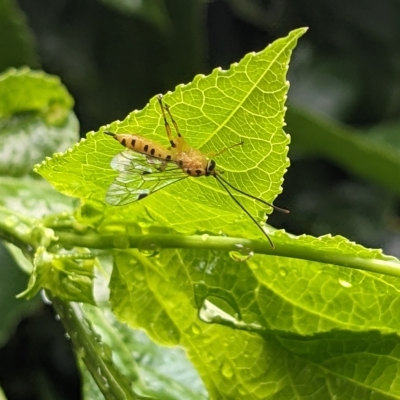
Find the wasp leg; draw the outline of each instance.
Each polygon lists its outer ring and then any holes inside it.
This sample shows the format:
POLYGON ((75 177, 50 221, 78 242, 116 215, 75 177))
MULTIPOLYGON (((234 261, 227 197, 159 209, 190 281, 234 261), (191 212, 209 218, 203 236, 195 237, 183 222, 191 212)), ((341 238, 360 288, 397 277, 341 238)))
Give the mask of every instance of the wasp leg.
POLYGON ((243 145, 244 143, 242 140, 241 142, 234 144, 223 149, 217 152, 211 152, 207 153, 207 156, 210 157, 215 157, 234 147, 243 145))
POLYGON ((177 124, 172 115, 170 111, 170 106, 164 103, 164 107, 167 112, 168 113, 173 124, 176 132, 177 133, 177 137, 180 138, 182 137, 177 124))
POLYGON ((170 143, 172 148, 176 148, 177 146, 172 137, 171 129, 165 114, 165 107, 162 102, 162 96, 160 93, 157 98, 163 115, 164 123, 166 132, 170 143))

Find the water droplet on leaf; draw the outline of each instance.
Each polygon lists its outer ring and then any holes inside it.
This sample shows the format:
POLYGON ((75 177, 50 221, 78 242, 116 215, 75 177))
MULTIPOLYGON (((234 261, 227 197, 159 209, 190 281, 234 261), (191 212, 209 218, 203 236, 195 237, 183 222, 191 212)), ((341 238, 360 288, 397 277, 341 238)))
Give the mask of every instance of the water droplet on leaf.
POLYGON ((191 326, 191 332, 192 330, 193 334, 198 335, 202 333, 202 329, 201 328, 198 324, 194 323, 191 326))
POLYGON ((224 362, 222 366, 222 367, 221 371, 223 376, 229 379, 233 377, 234 373, 234 369, 232 367, 228 362, 224 362))
POLYGON ((250 259, 254 254, 253 250, 240 244, 236 244, 235 246, 238 250, 230 251, 229 253, 230 257, 235 261, 242 262, 244 262, 250 259))
POLYGON ((284 268, 279 268, 279 275, 283 277, 286 277, 288 273, 286 269, 284 268))
POLYGON ((138 245, 138 249, 141 253, 147 257, 151 257, 156 255, 157 254, 161 251, 161 247, 152 239, 152 240, 146 238, 142 240, 141 240, 138 245))
POLYGON ((353 285, 349 282, 341 278, 339 278, 339 283, 342 287, 347 288, 353 287, 351 286, 353 285))

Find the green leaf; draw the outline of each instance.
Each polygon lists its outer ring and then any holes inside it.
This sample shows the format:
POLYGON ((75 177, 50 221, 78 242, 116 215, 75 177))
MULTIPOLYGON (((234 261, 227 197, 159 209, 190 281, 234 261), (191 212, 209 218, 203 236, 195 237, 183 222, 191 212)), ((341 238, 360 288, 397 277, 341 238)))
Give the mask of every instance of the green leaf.
POLYGON ((1 387, 0 388, 0 400, 7 400, 6 396, 5 396, 3 391, 1 387))
MULTIPOLYGON (((246 143, 225 153, 217 159, 219 168, 225 171, 224 178, 242 190, 270 202, 280 193, 284 173, 289 164, 287 156, 289 138, 282 129, 285 109, 284 104, 288 87, 285 77, 291 52, 305 29, 298 29, 285 38, 278 40, 259 53, 247 54, 240 63, 234 65, 227 71, 216 69, 208 76, 197 76, 191 84, 178 86, 175 92, 165 96, 165 100, 169 105, 182 133, 190 145, 204 152, 216 151, 242 140, 246 143)), ((152 220, 181 231, 207 230, 213 232, 237 233, 260 236, 256 226, 252 224, 213 178, 190 178, 170 186, 137 203, 122 207, 108 207, 105 211, 105 220, 138 222, 149 224, 149 216, 152 220)), ((68 195, 104 202, 105 194, 117 174, 110 169, 110 160, 122 149, 120 145, 104 134, 102 128, 97 134, 89 133, 87 139, 65 154, 57 155, 37 167, 36 171, 51 182, 57 189, 68 195)), ((155 140, 167 146, 166 134, 157 101, 154 97, 143 111, 131 113, 123 122, 115 122, 106 128, 111 131, 140 133, 144 137, 155 140)), ((265 207, 239 194, 240 201, 258 219, 264 219, 265 207)))
POLYGON ((14 332, 16 326, 24 316, 34 311, 38 305, 38 301, 29 302, 18 300, 15 297, 17 293, 25 288, 27 283, 28 275, 19 269, 15 264, 3 245, 3 243, 0 243, 0 314, 2 317, 0 321, 0 346, 2 347, 9 338, 14 332))
POLYGON ((0 47, 2 50, 0 54, 0 71, 10 67, 19 67, 24 65, 28 65, 31 67, 38 67, 38 62, 35 50, 33 36, 29 29, 23 14, 18 8, 14 0, 0 0, 0 47))
POLYGON ((33 165, 56 151, 63 151, 74 143, 79 137, 77 120, 72 111, 73 100, 64 87, 57 78, 41 72, 33 71, 25 68, 19 70, 11 69, 0 76, 0 174, 7 176, 20 176, 31 172, 33 165))
POLYGON ((27 68, 22 68, 18 70, 14 69, 10 69, 1 75, 0 80, 0 96, 1 100, 0 107, 0 117, 5 118, 17 113, 32 111, 39 111, 49 123, 64 122, 68 115, 69 110, 73 107, 73 100, 65 88, 57 77, 46 74, 40 71, 32 71, 27 68))
MULTIPOLYGON (((132 330, 124 324, 118 322, 108 308, 102 305, 102 309, 84 304, 83 308, 92 328, 101 339, 103 346, 107 346, 115 361, 115 366, 130 382, 135 392, 144 393, 156 399, 191 399, 195 400, 205 399, 205 389, 196 371, 189 361, 183 349, 178 348, 172 349, 158 346, 153 342, 142 332, 132 330)), ((88 386, 91 380, 86 377, 88 386)))
POLYGON ((39 218, 44 217, 50 214, 60 213, 66 211, 73 211, 75 200, 69 197, 63 195, 55 190, 46 181, 41 181, 28 177, 20 178, 0 177, 0 205, 32 217, 39 218))
POLYGON ((28 287, 24 292, 18 295, 19 298, 25 298, 29 299, 33 297, 43 288, 49 289, 53 295, 67 301, 86 302, 84 303, 95 304, 93 296, 93 276, 94 260, 85 256, 93 257, 89 254, 84 252, 80 254, 70 254, 56 255, 46 252, 44 248, 39 248, 36 252, 34 262, 34 268, 29 280, 28 287))
POLYGON ((284 351, 276 358, 276 367, 281 366, 287 370, 286 380, 287 384, 273 399, 286 399, 290 398, 307 399, 337 398, 342 399, 394 399, 399 397, 399 379, 397 373, 399 351, 398 353, 399 339, 397 334, 382 334, 375 331, 359 333, 344 331, 334 331, 328 334, 321 334, 310 337, 279 337, 278 342, 284 351), (290 359, 285 357, 285 350, 291 353, 290 359))
MULTIPOLYGON (((40 223, 36 218, 41 218, 53 214, 57 214, 53 218, 59 221, 62 219, 60 213, 64 213, 73 209, 75 200, 59 193, 46 182, 28 177, 20 178, 14 178, 0 177, 0 206, 8 210, 8 215, 4 215, 2 220, 9 228, 15 232, 24 232, 25 236, 30 236, 33 226, 40 223), (15 216, 11 211, 16 212, 15 216), (35 219, 30 220, 30 217, 35 219)), ((20 267, 29 274, 32 272, 32 264, 21 251, 21 250, 10 243, 5 242, 6 246, 20 267)), ((68 218, 68 214, 63 214, 64 218, 68 218)), ((45 222, 47 220, 42 220, 41 223, 45 222)))
POLYGON ((400 120, 393 120, 395 121, 386 122, 376 125, 367 130, 365 133, 366 138, 372 141, 381 148, 385 149, 393 154, 400 156, 400 138, 397 134, 400 128, 400 120))
MULTIPOLYGON (((397 336, 400 320, 396 307, 400 285, 397 278, 302 259, 248 254, 247 261, 240 263, 223 251, 188 250, 171 250, 150 253, 133 250, 114 251, 115 264, 110 285, 112 306, 118 318, 132 327, 144 329, 156 343, 183 346, 203 379, 211 398, 227 398, 320 399, 335 395, 339 398, 351 398, 355 392, 358 398, 366 398, 374 392, 379 394, 377 398, 396 398, 400 395, 396 371, 400 367, 397 356, 400 340, 397 336), (386 374, 387 369, 395 372, 386 374)), ((340 237, 313 238, 306 236, 294 240, 284 233, 275 232, 277 240, 281 245, 285 240, 307 253, 317 249, 337 254, 338 258, 369 258, 373 260, 395 260, 376 250, 369 250, 340 237)))
POLYGON ((311 114, 304 110, 290 109, 286 116, 289 131, 292 136, 293 145, 298 146, 304 151, 314 155, 326 157, 348 171, 356 175, 369 180, 381 186, 385 186, 395 193, 400 194, 400 186, 398 177, 400 173, 400 167, 399 146, 395 147, 390 143, 374 139, 373 135, 369 135, 364 132, 359 132, 339 124, 311 114))

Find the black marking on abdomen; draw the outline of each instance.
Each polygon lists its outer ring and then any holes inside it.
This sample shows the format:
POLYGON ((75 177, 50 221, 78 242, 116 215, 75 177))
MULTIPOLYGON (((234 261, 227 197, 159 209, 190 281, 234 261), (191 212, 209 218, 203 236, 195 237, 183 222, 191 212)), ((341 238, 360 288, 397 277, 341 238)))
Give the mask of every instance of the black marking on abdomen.
POLYGON ((126 144, 126 140, 124 137, 121 141, 121 143, 124 147, 126 144))
POLYGON ((145 152, 147 152, 149 147, 147 144, 146 144, 143 149, 144 149, 145 152))
POLYGON ((199 176, 202 174, 202 170, 197 170, 195 171, 198 177, 199 176))
POLYGON ((131 145, 134 149, 135 145, 136 141, 137 140, 133 139, 131 141, 131 145))
MULTIPOLYGON (((167 155, 166 158, 167 161, 171 160, 171 155, 167 155)), ((160 157, 162 156, 160 155, 159 155, 160 157)))
POLYGON ((155 150, 153 147, 150 152, 151 155, 154 155, 155 154, 155 150))

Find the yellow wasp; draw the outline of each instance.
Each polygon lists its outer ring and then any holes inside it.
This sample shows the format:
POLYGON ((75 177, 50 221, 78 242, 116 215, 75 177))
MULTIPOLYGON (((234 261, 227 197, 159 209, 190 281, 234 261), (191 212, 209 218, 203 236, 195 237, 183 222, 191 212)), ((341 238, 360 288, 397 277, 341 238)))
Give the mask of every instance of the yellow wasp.
POLYGON ((230 189, 284 213, 289 213, 289 211, 275 206, 261 199, 240 190, 226 181, 216 169, 216 162, 210 157, 215 157, 236 146, 242 145, 243 142, 237 143, 225 148, 218 152, 204 154, 199 150, 190 147, 185 141, 179 130, 178 126, 171 113, 169 106, 162 101, 162 95, 158 95, 158 100, 164 120, 165 128, 170 145, 168 148, 154 141, 135 134, 127 133, 115 133, 107 131, 103 133, 111 136, 127 149, 115 156, 111 162, 111 167, 120 173, 107 191, 106 202, 112 205, 125 205, 140 200, 153 193, 171 184, 189 177, 213 176, 236 204, 241 208, 266 236, 272 247, 274 246, 269 236, 257 221, 233 195, 230 189), (176 138, 172 137, 171 128, 166 113, 168 114, 176 132, 176 138))

